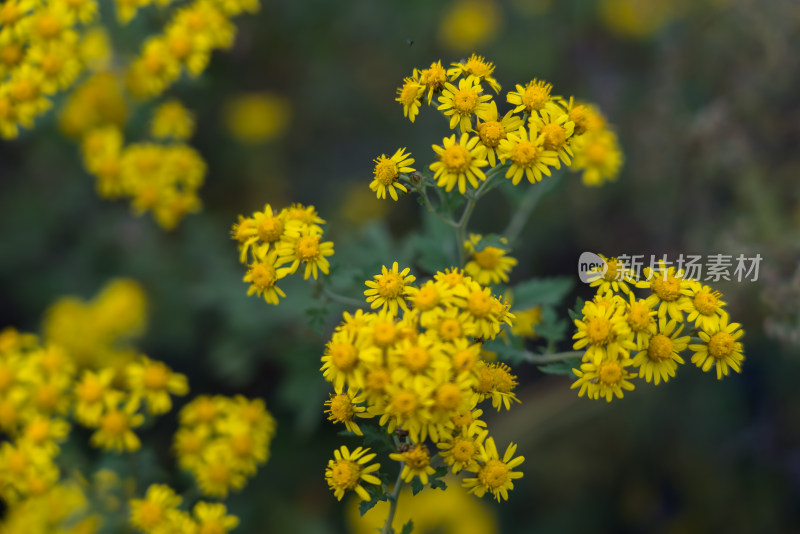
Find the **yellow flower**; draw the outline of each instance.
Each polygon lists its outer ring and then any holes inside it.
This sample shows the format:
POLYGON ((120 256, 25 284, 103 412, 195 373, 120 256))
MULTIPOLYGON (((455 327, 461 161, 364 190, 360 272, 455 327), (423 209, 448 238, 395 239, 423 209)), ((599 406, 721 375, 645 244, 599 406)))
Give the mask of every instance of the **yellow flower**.
POLYGON ((634 386, 629 380, 634 378, 634 374, 626 369, 634 363, 628 356, 621 358, 607 358, 598 363, 591 361, 582 364, 579 369, 573 369, 574 374, 579 378, 571 386, 571 390, 580 386, 579 397, 585 394, 591 399, 605 398, 610 403, 613 397, 622 398, 625 390, 633 390, 634 386))
POLYGON ((324 378, 334 384, 335 389, 340 390, 344 388, 347 381, 349 387, 359 388, 363 386, 364 376, 364 363, 375 361, 380 355, 380 350, 374 346, 366 345, 363 341, 361 336, 357 337, 353 334, 346 331, 339 331, 334 334, 326 346, 324 354, 321 360, 324 364, 321 368, 324 378))
POLYGON ((179 100, 173 99, 164 103, 157 108, 153 116, 150 128, 151 135, 157 139, 169 139, 184 140, 188 139, 192 136, 194 129, 194 121, 193 114, 188 111, 179 100))
POLYGON ((718 325, 722 317, 726 317, 727 313, 723 308, 726 303, 721 300, 722 294, 718 291, 714 290, 708 286, 696 281, 690 281, 689 288, 685 292, 689 298, 686 304, 685 310, 688 314, 687 321, 689 322, 694 321, 696 327, 708 331, 718 325))
POLYGON ((231 515, 227 515, 227 510, 225 505, 221 503, 208 503, 200 501, 193 507, 193 514, 197 522, 198 528, 198 534, 226 534, 231 530, 237 527, 239 523, 239 519, 235 516, 231 515))
POLYGON ((450 468, 453 474, 457 474, 463 469, 474 472, 478 472, 480 468, 477 462, 483 440, 488 436, 488 431, 473 427, 463 427, 459 433, 455 433, 449 438, 443 440, 437 443, 437 447, 440 449, 439 454, 450 468))
POLYGON ((244 473, 234 468, 234 462, 233 453, 230 448, 219 442, 205 449, 201 461, 194 467, 193 472, 199 487, 203 494, 210 497, 226 498, 231 490, 240 490, 246 483, 246 478, 244 473))
POLYGON ((604 129, 599 131, 591 131, 575 139, 573 146, 575 156, 571 167, 574 172, 583 171, 582 178, 584 185, 591 186, 600 186, 606 181, 613 181, 617 178, 623 162, 623 156, 615 133, 604 129))
POLYGON ((360 405, 366 400, 365 394, 357 393, 357 390, 350 388, 346 392, 342 391, 335 394, 331 394, 329 399, 324 403, 328 408, 325 412, 328 416, 328 420, 337 423, 344 423, 347 430, 348 430, 359 436, 364 435, 356 422, 356 417, 371 417, 366 412, 366 408, 360 405))
POLYGON ((450 76, 451 81, 456 79, 463 74, 468 78, 472 78, 476 79, 480 82, 486 81, 497 94, 501 88, 500 84, 491 76, 495 68, 492 62, 488 62, 484 58, 473 53, 468 59, 456 63, 452 63, 452 68, 447 71, 448 76, 450 76))
POLYGON ((457 0, 450 5, 443 14, 439 27, 439 38, 447 48, 460 52, 474 49, 490 41, 497 33, 502 23, 502 12, 498 4, 490 0, 457 0))
POLYGON ((278 137, 286 131, 290 123, 291 117, 291 104, 284 96, 267 92, 240 94, 227 102, 223 108, 223 118, 229 132, 239 142, 252 145, 265 143, 278 137))
POLYGON ((616 359, 618 354, 625 356, 629 355, 629 350, 634 349, 633 336, 624 315, 626 308, 621 297, 616 297, 612 300, 599 303, 592 301, 586 302, 582 311, 583 316, 581 320, 574 321, 578 331, 572 337, 576 340, 573 347, 576 351, 588 346, 584 358, 592 361, 596 364, 607 358, 616 359))
POLYGON ((176 495, 172 488, 163 484, 153 484, 149 486, 144 499, 132 499, 130 502, 131 513, 130 520, 132 525, 145 532, 154 532, 160 527, 164 526, 169 520, 168 516, 170 511, 174 511, 181 502, 181 497, 176 495))
POLYGON ((482 121, 478 121, 476 129, 481 143, 485 148, 490 167, 496 166, 496 154, 501 141, 507 139, 508 133, 517 131, 523 124, 522 119, 510 111, 501 119, 499 119, 496 102, 492 101, 482 121))
POLYGON ((507 95, 507 101, 514 106, 513 112, 523 111, 531 115, 544 109, 550 103, 554 101, 554 97, 551 96, 552 85, 542 80, 534 79, 525 86, 517 84, 516 91, 510 91, 507 95))
POLYGON ((276 268, 279 264, 278 255, 278 250, 274 249, 260 257, 256 257, 255 261, 251 263, 242 281, 251 283, 247 293, 249 297, 254 294, 264 298, 267 303, 275 305, 279 304, 279 297, 286 297, 285 293, 276 285, 277 281, 284 277, 292 271, 288 268, 276 268))
POLYGON ((402 184, 398 182, 401 173, 407 173, 414 172, 414 169, 410 167, 415 161, 409 154, 404 154, 405 148, 401 148, 390 157, 382 154, 380 157, 374 160, 376 164, 374 170, 373 180, 369 186, 372 191, 376 191, 378 198, 385 199, 387 190, 394 201, 398 201, 397 189, 405 193, 407 192, 407 188, 402 184))
POLYGON ((549 167, 558 165, 557 153, 547 150, 532 137, 524 127, 520 127, 516 132, 509 133, 506 139, 500 141, 498 148, 498 155, 503 162, 510 160, 511 164, 504 177, 511 179, 513 184, 517 185, 525 174, 530 183, 535 183, 542 180, 542 175, 552 175, 549 167))
POLYGON ((369 453, 370 449, 358 447, 351 453, 346 446, 342 446, 334 452, 334 459, 329 460, 325 474, 326 481, 338 500, 341 500, 347 490, 353 490, 362 500, 370 500, 369 495, 361 484, 363 482, 376 485, 381 485, 380 479, 373 474, 380 468, 380 464, 368 464, 377 456, 373 453, 369 453))
POLYGON ((447 72, 442 65, 440 60, 432 63, 428 69, 424 69, 419 72, 419 82, 427 92, 427 100, 429 105, 431 104, 433 93, 441 93, 447 80, 447 72))
POLYGON ((311 275, 316 281, 319 271, 328 276, 330 264, 327 257, 334 254, 334 242, 321 242, 321 235, 311 229, 303 229, 292 235, 287 235, 286 239, 278 244, 277 253, 279 257, 277 265, 281 265, 292 262, 288 269, 289 274, 296 272, 301 263, 305 265, 304 279, 308 279, 311 275))
POLYGON ((512 470, 524 462, 524 457, 520 456, 514 458, 517 446, 510 442, 501 460, 493 438, 489 437, 480 448, 479 460, 482 465, 478 471, 468 469, 477 475, 472 478, 464 478, 462 485, 475 495, 481 497, 487 492, 491 492, 497 501, 508 499, 508 491, 513 490, 514 486, 513 481, 522 477, 523 473, 512 470))
POLYGON ((506 283, 509 281, 508 274, 517 263, 517 259, 505 255, 506 251, 497 247, 489 246, 485 246, 481 251, 475 251, 480 242, 481 236, 472 233, 469 241, 464 243, 465 248, 471 253, 471 259, 467 263, 464 270, 480 284, 484 285, 497 284, 501 282, 506 283))
POLYGON ((401 448, 397 453, 392 453, 388 456, 395 461, 403 462, 403 467, 400 475, 403 480, 410 483, 416 477, 418 476, 423 485, 427 485, 429 481, 429 476, 435 473, 435 469, 430 464, 430 454, 427 447, 422 444, 417 444, 405 449, 401 448))
POLYGON ((105 394, 104 403, 104 412, 101 417, 96 432, 91 436, 90 441, 93 446, 108 450, 114 450, 118 452, 129 452, 138 450, 142 444, 132 429, 139 427, 144 421, 144 416, 137 412, 139 405, 138 397, 131 397, 125 402, 122 393, 113 391, 105 394))
POLYGON ((453 129, 458 125, 462 133, 472 132, 472 116, 485 120, 489 116, 491 96, 482 94, 483 90, 478 79, 474 77, 458 80, 458 87, 450 83, 446 83, 439 99, 439 105, 437 109, 443 112, 445 116, 450 116, 449 128, 453 129))
POLYGON ((524 339, 535 339, 538 335, 535 330, 536 325, 541 322, 542 310, 540 306, 536 306, 523 310, 514 310, 514 314, 517 318, 511 328, 511 333, 524 339))
POLYGON ((143 396, 147 405, 147 409, 150 414, 156 415, 167 413, 172 407, 171 395, 185 396, 189 390, 186 376, 173 371, 162 362, 153 360, 143 356, 138 362, 130 363, 126 369, 129 388, 133 394, 143 396))
MULTIPOLYGON (((575 123, 569 120, 568 114, 559 106, 547 106, 537 114, 532 115, 529 120, 529 126, 532 137, 537 131, 537 143, 541 145, 544 150, 555 152, 560 160, 568 167, 571 163, 570 157, 574 156, 571 147, 571 143, 574 133, 575 123)), ((559 170, 560 163, 557 159, 555 166, 559 170)))
POLYGON ((694 351, 691 361, 705 372, 709 371, 712 367, 716 367, 717 378, 721 379, 729 374, 729 369, 733 369, 736 373, 741 372, 741 364, 744 359, 742 343, 738 341, 744 334, 739 323, 728 323, 728 317, 724 316, 720 319, 719 323, 697 333, 704 343, 688 345, 690 350, 694 351))
POLYGON ((604 255, 600 255, 607 267, 604 275, 598 267, 595 272, 589 271, 587 278, 590 282, 590 287, 597 287, 597 294, 602 294, 620 292, 627 294, 631 292, 628 283, 635 282, 633 271, 629 268, 626 268, 616 257, 608 258, 604 255))
POLYGON ((434 177, 437 181, 437 185, 449 192, 457 185, 460 193, 465 194, 467 180, 472 187, 477 189, 479 185, 478 181, 486 181, 486 176, 480 168, 488 165, 485 146, 479 145, 480 137, 470 137, 467 133, 463 133, 457 142, 455 134, 443 139, 443 146, 433 145, 433 149, 438 156, 438 160, 430 165, 430 169, 435 172, 434 177))
POLYGON ((653 381, 655 385, 659 384, 662 378, 666 383, 670 377, 674 377, 678 364, 683 364, 684 360, 679 355, 689 344, 690 336, 677 337, 683 329, 682 325, 678 328, 678 323, 674 320, 667 322, 666 316, 659 319, 658 332, 651 336, 643 348, 633 359, 633 365, 639 368, 639 378, 644 377, 647 382, 653 381))
POLYGON ((421 97, 426 87, 420 84, 416 78, 410 77, 406 77, 403 81, 403 85, 397 89, 397 97, 395 100, 403 105, 404 116, 408 118, 413 123, 418 113, 421 102, 421 97))
POLYGON ((405 299, 409 294, 409 285, 415 281, 416 277, 409 274, 410 267, 399 271, 398 263, 394 262, 391 269, 387 269, 384 264, 381 274, 375 275, 373 281, 366 281, 365 285, 369 288, 363 292, 367 301, 373 308, 381 308, 388 311, 393 315, 397 315, 398 307, 408 312, 408 306, 405 299))
POLYGON ((669 315, 669 317, 679 322, 683 321, 683 311, 689 304, 687 293, 691 285, 690 280, 686 278, 683 270, 677 270, 673 267, 667 268, 663 260, 659 260, 656 270, 646 266, 644 272, 646 279, 637 283, 637 287, 650 289, 651 294, 646 300, 649 305, 657 308, 659 318, 669 315))

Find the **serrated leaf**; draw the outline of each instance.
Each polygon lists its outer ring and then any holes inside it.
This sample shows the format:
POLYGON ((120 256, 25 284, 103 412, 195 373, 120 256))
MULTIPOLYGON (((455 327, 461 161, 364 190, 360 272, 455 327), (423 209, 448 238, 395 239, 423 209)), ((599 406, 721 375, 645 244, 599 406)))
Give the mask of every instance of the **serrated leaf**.
POLYGON ((447 487, 446 483, 442 479, 448 472, 447 468, 443 467, 439 467, 435 469, 435 473, 431 475, 430 480, 430 485, 432 489, 440 489, 445 490, 447 487))
POLYGON ((413 495, 417 495, 418 493, 424 489, 424 485, 418 477, 416 477, 412 479, 411 483, 412 493, 413 495))
POLYGON ((403 526, 400 534, 411 534, 413 530, 413 520, 409 519, 407 523, 403 526))
POLYGON ((313 332, 319 335, 323 334, 328 311, 326 305, 321 307, 310 308, 305 311, 308 317, 308 326, 313 332))
POLYGON ((371 486, 366 489, 371 496, 371 499, 367 501, 361 501, 359 505, 359 511, 361 516, 371 509, 379 502, 389 500, 389 496, 384 492, 382 486, 371 486))
POLYGON ((558 317, 555 311, 552 307, 544 307, 542 311, 540 323, 535 326, 535 330, 538 335, 552 344, 562 341, 565 337, 568 326, 567 321, 558 317))
POLYGON ((572 320, 580 320, 582 317, 582 310, 584 306, 585 302, 581 297, 577 297, 576 302, 573 308, 568 311, 569 315, 572 320))
POLYGON ((386 451, 393 451, 391 436, 381 427, 376 427, 369 425, 360 425, 360 428, 363 434, 364 445, 381 444, 386 451))
POLYGON ((521 283, 517 285, 512 289, 513 295, 514 309, 527 309, 539 305, 558 305, 571 290, 574 284, 574 279, 570 277, 553 277, 551 278, 534 278, 521 283))

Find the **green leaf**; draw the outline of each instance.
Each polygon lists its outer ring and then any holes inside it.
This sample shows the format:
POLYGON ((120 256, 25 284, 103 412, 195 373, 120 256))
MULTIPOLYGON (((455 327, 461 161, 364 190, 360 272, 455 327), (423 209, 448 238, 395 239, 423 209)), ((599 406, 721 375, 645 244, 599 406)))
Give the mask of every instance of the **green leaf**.
POLYGON ((576 303, 574 307, 568 311, 570 317, 573 321, 582 319, 582 310, 585 303, 581 297, 576 298, 576 303))
POLYGON ((442 479, 448 472, 447 467, 438 467, 433 475, 431 475, 430 483, 431 489, 437 489, 446 490, 447 484, 442 479))
POLYGON ((318 335, 323 335, 326 320, 328 313, 327 306, 323 306, 320 307, 310 308, 305 311, 308 317, 308 325, 311 330, 318 335))
POLYGON ((424 485, 418 477, 414 477, 411 482, 412 494, 416 496, 419 492, 423 490, 425 485, 424 485))
POLYGON ((413 520, 409 519, 407 523, 403 526, 400 534, 411 534, 413 530, 413 520))
POLYGON ((571 277, 553 277, 551 278, 536 278, 528 280, 517 285, 512 289, 514 300, 514 309, 523 310, 539 305, 558 305, 571 290, 574 284, 574 279, 571 277))
POLYGON ((359 511, 361 516, 371 509, 379 502, 389 500, 389 496, 384 492, 382 486, 367 486, 367 492, 371 495, 371 499, 367 501, 361 501, 359 505, 359 511))
POLYGON ((377 444, 381 444, 386 451, 393 452, 393 446, 390 434, 388 434, 383 428, 364 424, 359 426, 363 434, 363 439, 364 445, 377 444))
POLYGON ((568 325, 567 321, 558 317, 553 307, 548 306, 542 309, 541 322, 534 327, 536 333, 542 338, 546 340, 551 344, 555 344, 561 341, 565 338, 568 325))

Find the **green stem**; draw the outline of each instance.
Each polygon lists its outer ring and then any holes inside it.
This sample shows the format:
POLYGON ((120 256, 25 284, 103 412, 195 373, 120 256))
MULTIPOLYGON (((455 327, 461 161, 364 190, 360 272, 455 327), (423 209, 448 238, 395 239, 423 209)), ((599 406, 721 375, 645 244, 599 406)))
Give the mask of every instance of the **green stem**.
POLYGON ((457 245, 460 267, 464 269, 466 261, 464 247, 466 240, 467 227, 478 200, 488 191, 488 185, 497 174, 500 167, 496 167, 487 173, 486 179, 478 188, 473 195, 467 195, 467 203, 456 226, 456 233, 457 245))
POLYGON ((390 503, 390 507, 387 519, 381 532, 383 534, 391 534, 394 532, 392 525, 396 510, 400 490, 403 484, 402 474, 405 463, 401 461, 398 475, 392 494, 389 499, 390 503))
POLYGON ((513 245, 524 227, 542 195, 537 191, 535 187, 529 187, 524 197, 509 223, 503 234, 507 239, 510 245, 513 245))
POLYGON ((558 362, 582 356, 586 351, 570 351, 544 355, 539 355, 526 351, 524 357, 524 361, 538 365, 558 362))
POLYGON ((338 294, 332 291, 323 285, 321 285, 322 292, 329 300, 341 303, 346 305, 364 309, 369 308, 365 302, 341 295, 338 294))
POLYGON ((452 227, 457 227, 457 223, 450 218, 443 215, 435 208, 431 202, 427 192, 427 186, 423 184, 416 190, 421 194, 425 205, 429 212, 433 214, 441 220, 448 225, 452 227))

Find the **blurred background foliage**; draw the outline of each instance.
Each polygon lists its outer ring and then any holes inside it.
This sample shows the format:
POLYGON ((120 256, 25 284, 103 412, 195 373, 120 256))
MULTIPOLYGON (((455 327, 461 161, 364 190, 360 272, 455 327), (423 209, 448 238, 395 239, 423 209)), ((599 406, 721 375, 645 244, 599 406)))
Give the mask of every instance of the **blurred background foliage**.
MULTIPOLYGON (((599 189, 586 188, 572 175, 547 194, 524 231, 512 283, 534 276, 573 275, 578 255, 586 249, 607 254, 762 254, 761 272, 756 283, 719 283, 732 315, 743 323, 747 361, 742 374, 720 381, 688 368, 660 389, 644 384, 612 405, 577 398, 567 379, 519 366, 521 405, 492 423, 499 442, 519 441, 525 475, 506 504, 440 495, 432 490, 404 502, 420 513, 419 532, 517 532, 593 530, 603 532, 800 531, 800 396, 796 383, 800 337, 800 186, 800 132, 799 3, 791 0, 547 0, 349 1, 264 2, 259 14, 241 16, 233 50, 214 53, 208 71, 198 80, 183 80, 168 92, 196 113, 197 131, 191 142, 209 163, 201 213, 187 217, 175 231, 164 232, 148 217, 134 218, 125 203, 99 199, 74 144, 59 133, 57 111, 40 118, 35 130, 0 146, 0 324, 38 332, 45 308, 61 295, 92 296, 112 277, 138 279, 148 294, 150 321, 139 348, 189 376, 193 396, 204 392, 264 397, 279 423, 270 461, 229 505, 243 521, 237 532, 366 532, 348 506, 338 504, 323 480, 324 465, 339 437, 321 412, 329 388, 318 371, 324 341, 332 326, 305 313, 315 306, 310 285, 294 279, 285 283, 288 296, 277 308, 248 297, 229 228, 239 214, 295 202, 316 205, 336 246, 334 285, 371 277, 382 264, 411 257, 401 243, 421 226, 421 211, 413 198, 379 202, 368 189, 373 158, 405 145, 423 166, 432 160, 430 145, 449 133, 435 112, 424 113, 412 125, 393 96, 403 77, 439 58, 446 64, 476 52, 497 64, 496 76, 505 89, 538 76, 554 84, 555 92, 598 103, 618 132, 627 161, 619 181, 599 189)), ((497 190, 478 206, 472 229, 488 233, 505 227, 509 200, 497 190)), ((141 437, 151 445, 141 453, 166 468, 173 464, 167 447, 175 421, 166 418, 141 437)), ((159 19, 145 16, 128 30, 132 40, 154 30, 159 19)), ((570 298, 592 296, 587 287, 578 287, 570 298)))

